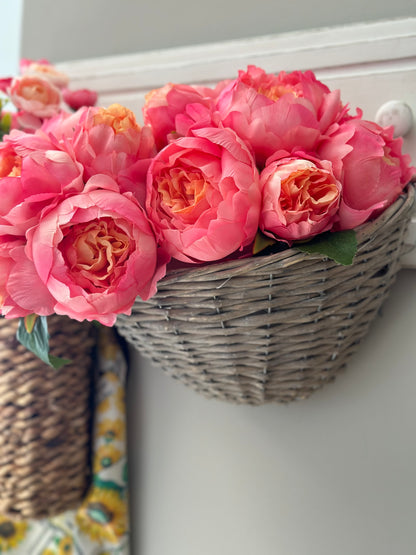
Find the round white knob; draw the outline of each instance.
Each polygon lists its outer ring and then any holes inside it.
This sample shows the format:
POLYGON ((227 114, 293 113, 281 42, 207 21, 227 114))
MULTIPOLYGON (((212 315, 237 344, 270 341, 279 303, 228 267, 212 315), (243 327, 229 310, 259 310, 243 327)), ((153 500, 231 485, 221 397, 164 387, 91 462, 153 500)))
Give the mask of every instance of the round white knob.
POLYGON ((383 127, 394 126, 394 137, 403 137, 411 130, 413 123, 413 115, 410 107, 402 101, 393 100, 387 102, 380 107, 376 114, 375 119, 376 123, 383 127))

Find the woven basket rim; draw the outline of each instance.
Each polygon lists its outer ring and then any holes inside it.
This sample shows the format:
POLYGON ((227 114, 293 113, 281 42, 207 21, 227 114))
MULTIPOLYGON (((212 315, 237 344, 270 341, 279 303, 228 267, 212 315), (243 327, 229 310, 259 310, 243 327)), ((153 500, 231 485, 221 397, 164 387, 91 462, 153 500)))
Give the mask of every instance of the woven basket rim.
MULTIPOLYGON (((226 280, 239 274, 271 265, 275 267, 287 267, 307 259, 325 260, 327 257, 318 253, 305 253, 293 247, 278 253, 273 254, 247 257, 194 265, 189 265, 182 267, 168 270, 167 275, 158 283, 158 290, 162 289, 169 284, 199 280, 217 280, 222 277, 226 280)), ((412 207, 414 200, 416 182, 411 182, 393 204, 391 205, 376 218, 355 228, 358 244, 358 251, 372 238, 376 232, 393 220, 398 219, 412 207)))

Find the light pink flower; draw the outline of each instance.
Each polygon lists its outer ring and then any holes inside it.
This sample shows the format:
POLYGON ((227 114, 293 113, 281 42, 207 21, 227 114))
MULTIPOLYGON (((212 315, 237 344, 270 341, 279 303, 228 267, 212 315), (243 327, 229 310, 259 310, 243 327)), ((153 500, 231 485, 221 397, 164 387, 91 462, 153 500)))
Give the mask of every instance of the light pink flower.
POLYGON ((311 160, 303 158, 288 158, 274 161, 268 164, 261 173, 260 180, 262 188, 262 207, 260 219, 260 229, 267 235, 277 239, 282 239, 290 243, 296 240, 308 239, 331 228, 339 205, 341 189, 341 185, 333 175, 331 164, 326 161, 311 160))
POLYGON ((20 73, 24 73, 28 68, 31 64, 51 65, 50 61, 44 58, 38 59, 39 60, 35 60, 28 58, 20 58, 19 65, 20 73))
POLYGON ((341 105, 339 91, 331 91, 316 79, 312 72, 294 72, 290 74, 282 73, 278 75, 266 74, 262 69, 249 65, 247 72, 240 71, 238 78, 229 84, 218 97, 216 107, 223 125, 231 128, 250 145, 260 166, 278 150, 284 149, 290 152, 295 150, 314 151, 321 137, 333 123, 345 116, 346 109, 341 105))
POLYGON ((339 216, 338 229, 350 229, 359 225, 386 208, 397 198, 416 170, 410 166, 410 156, 401 153, 402 138, 393 139, 393 128, 384 129, 375 123, 357 119, 353 119, 342 124, 326 139, 321 144, 318 151, 321 157, 331 161, 336 175, 343 185, 339 216))
POLYGON ((193 136, 178 139, 165 147, 153 160, 148 174, 146 206, 149 217, 154 226, 158 240, 164 249, 172 256, 184 262, 213 261, 223 258, 251 243, 257 233, 260 204, 259 177, 253 158, 244 143, 229 129, 206 128, 195 130, 193 136))
POLYGON ((9 90, 10 98, 13 103, 18 109, 37 117, 44 118, 50 117, 54 115, 60 110, 61 96, 59 89, 52 84, 47 80, 34 76, 24 76, 13 79, 9 90))
POLYGON ((48 80, 50 83, 59 88, 63 88, 67 86, 69 82, 69 77, 64 73, 57 70, 48 60, 42 59, 36 61, 28 59, 22 59, 20 63, 20 70, 22 75, 33 76, 48 80))
POLYGON ((74 111, 84 106, 88 107, 96 104, 98 98, 98 94, 94 91, 87 89, 82 89, 72 90, 65 88, 62 92, 64 102, 74 111))

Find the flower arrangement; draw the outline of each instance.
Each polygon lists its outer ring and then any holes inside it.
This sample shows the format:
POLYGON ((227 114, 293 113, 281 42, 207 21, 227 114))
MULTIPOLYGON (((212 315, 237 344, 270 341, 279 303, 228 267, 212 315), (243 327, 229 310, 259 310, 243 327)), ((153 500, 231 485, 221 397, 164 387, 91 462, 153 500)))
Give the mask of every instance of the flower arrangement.
POLYGON ((1 121, 4 136, 0 145, 0 311, 7 318, 25 318, 26 326, 21 326, 21 339, 29 344, 34 325, 41 329, 47 316, 53 313, 112 326, 119 314, 129 314, 137 296, 146 301, 156 293, 158 284, 171 266, 203 264, 293 247, 323 253, 346 265, 352 262, 356 248, 354 228, 377 216, 396 200, 415 173, 409 156, 402 153, 402 139, 393 137, 393 130, 363 119, 360 109, 354 114, 341 100, 339 91, 327 88, 311 71, 269 74, 254 65, 212 88, 171 83, 149 93, 143 108, 143 126, 139 126, 133 113, 117 103, 107 108, 97 107, 93 91, 68 91, 68 79, 47 62, 23 61, 21 77, 1 82, 0 87, 17 108, 14 114, 3 113, 1 121), (61 109, 64 100, 73 112, 61 109))

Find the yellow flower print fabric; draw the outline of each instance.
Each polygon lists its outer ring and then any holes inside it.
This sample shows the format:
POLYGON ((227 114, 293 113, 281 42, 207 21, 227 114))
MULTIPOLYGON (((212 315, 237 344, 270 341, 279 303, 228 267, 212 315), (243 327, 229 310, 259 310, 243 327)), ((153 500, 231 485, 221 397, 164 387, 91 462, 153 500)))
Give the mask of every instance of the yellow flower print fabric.
POLYGON ((93 470, 93 480, 87 495, 78 510, 67 512, 52 518, 36 521, 13 521, 0 515, 0 555, 129 555, 129 539, 127 481, 125 398, 125 386, 127 366, 114 329, 101 327, 99 332, 98 347, 98 370, 96 390, 92 464, 93 470))

